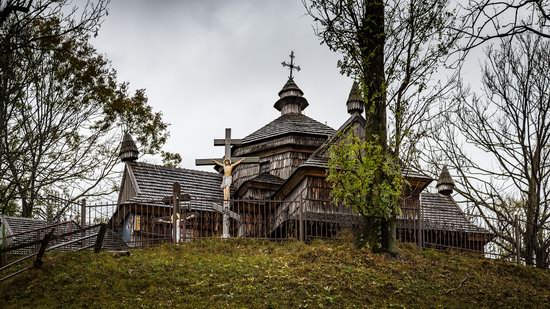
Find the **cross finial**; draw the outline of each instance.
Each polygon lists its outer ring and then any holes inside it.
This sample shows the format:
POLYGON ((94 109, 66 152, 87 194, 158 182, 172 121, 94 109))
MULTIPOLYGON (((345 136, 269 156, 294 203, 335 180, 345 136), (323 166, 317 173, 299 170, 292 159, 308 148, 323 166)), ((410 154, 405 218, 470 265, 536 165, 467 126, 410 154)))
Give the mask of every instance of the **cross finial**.
POLYGON ((295 69, 298 71, 300 71, 300 67, 296 65, 294 65, 294 61, 293 61, 295 57, 294 54, 294 53, 291 49, 290 58, 290 64, 289 64, 284 61, 282 63, 283 67, 289 67, 290 73, 289 79, 293 79, 293 70, 295 69))

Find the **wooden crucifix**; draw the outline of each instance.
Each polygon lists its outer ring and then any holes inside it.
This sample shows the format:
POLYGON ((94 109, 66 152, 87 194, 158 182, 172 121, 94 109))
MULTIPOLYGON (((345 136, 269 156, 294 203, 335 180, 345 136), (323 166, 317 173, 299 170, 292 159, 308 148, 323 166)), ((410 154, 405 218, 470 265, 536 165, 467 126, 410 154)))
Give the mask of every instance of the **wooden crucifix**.
POLYGON ((222 167, 224 172, 223 179, 221 186, 224 194, 223 209, 223 231, 222 238, 229 238, 229 221, 230 191, 230 187, 232 183, 232 177, 233 169, 238 165, 242 163, 248 164, 255 163, 259 163, 259 157, 231 157, 231 146, 243 144, 241 139, 231 139, 231 128, 225 128, 225 139, 214 139, 214 146, 225 146, 225 154, 223 158, 219 159, 196 159, 196 166, 205 165, 216 165, 222 167))
POLYGON ((214 146, 225 146, 225 154, 223 158, 219 159, 196 159, 196 165, 216 165, 222 167, 224 172, 223 181, 221 187, 224 192, 224 201, 228 201, 230 198, 230 187, 232 183, 232 173, 234 168, 239 164, 244 163, 246 164, 259 163, 259 157, 231 157, 231 146, 243 144, 241 139, 231 139, 231 128, 225 128, 225 139, 214 139, 214 146))

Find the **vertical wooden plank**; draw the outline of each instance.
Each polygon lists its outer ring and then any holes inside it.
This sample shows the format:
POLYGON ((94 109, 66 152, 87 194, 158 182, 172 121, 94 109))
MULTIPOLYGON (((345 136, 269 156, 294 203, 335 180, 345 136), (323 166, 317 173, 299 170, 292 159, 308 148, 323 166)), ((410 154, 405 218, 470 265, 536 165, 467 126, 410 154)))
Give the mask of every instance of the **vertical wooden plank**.
POLYGON ((230 147, 231 141, 231 128, 226 128, 225 131, 225 158, 230 158, 231 156, 231 145, 230 147))

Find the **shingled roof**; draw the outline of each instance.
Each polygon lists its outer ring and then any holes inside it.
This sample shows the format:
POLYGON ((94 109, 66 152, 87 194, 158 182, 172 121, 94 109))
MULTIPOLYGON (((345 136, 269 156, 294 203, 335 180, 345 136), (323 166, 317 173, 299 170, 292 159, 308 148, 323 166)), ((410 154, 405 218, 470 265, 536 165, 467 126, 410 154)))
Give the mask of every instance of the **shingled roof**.
MULTIPOLYGON (((364 117, 358 113, 354 113, 335 133, 333 133, 331 137, 308 158, 301 167, 314 167, 324 169, 328 169, 328 157, 327 152, 330 146, 336 142, 337 136, 339 132, 345 132, 352 125, 356 122, 360 124, 360 125, 364 125, 364 117)), ((410 178, 417 178, 431 180, 433 179, 431 177, 426 175, 414 168, 410 167, 402 171, 403 176, 410 178)))
POLYGON ((266 173, 262 173, 246 181, 250 182, 267 183, 265 184, 281 185, 284 181, 284 179, 282 179, 276 176, 266 173))
POLYGON ((315 167, 324 169, 328 168, 328 156, 327 152, 329 148, 332 144, 336 143, 341 134, 349 130, 356 123, 362 126, 365 121, 363 117, 359 113, 355 113, 350 117, 346 121, 338 130, 333 132, 330 136, 304 163, 301 167, 315 167))
MULTIPOLYGON (((20 217, 4 216, 5 223, 7 223, 8 229, 8 235, 19 234, 29 231, 43 228, 48 225, 46 221, 32 218, 20 217)), ((36 238, 31 239, 35 240, 36 238)))
POLYGON ((282 115, 268 124, 258 130, 247 136, 243 140, 243 144, 247 144, 284 135, 295 133, 299 134, 303 134, 327 136, 331 136, 335 131, 334 129, 307 116, 299 113, 291 113, 282 115))
POLYGON ((138 189, 137 194, 127 202, 138 202, 149 203, 155 201, 154 203, 159 204, 164 197, 172 195, 172 187, 174 182, 179 182, 182 188, 182 193, 186 193, 190 195, 192 199, 223 199, 223 193, 220 187, 222 180, 222 176, 218 173, 168 167, 139 162, 127 163, 137 183, 138 189))
POLYGON ((460 231, 474 233, 488 233, 488 231, 468 221, 464 213, 455 201, 450 196, 437 193, 422 193, 420 197, 422 209, 422 216, 424 229, 452 231, 460 231))

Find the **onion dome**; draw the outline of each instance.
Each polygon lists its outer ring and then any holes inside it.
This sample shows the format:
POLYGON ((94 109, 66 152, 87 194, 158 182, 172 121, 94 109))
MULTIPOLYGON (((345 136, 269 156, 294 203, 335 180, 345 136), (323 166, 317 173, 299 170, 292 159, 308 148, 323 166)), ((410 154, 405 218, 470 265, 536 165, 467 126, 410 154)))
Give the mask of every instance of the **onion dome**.
POLYGON ((289 79, 286 83, 282 89, 278 94, 280 98, 274 105, 277 110, 281 111, 281 115, 289 114, 291 113, 300 114, 309 104, 303 96, 303 92, 296 84, 293 79, 289 78, 289 79))
POLYGON ((453 193, 453 190, 455 186, 455 184, 448 171, 447 166, 443 166, 436 186, 438 190, 439 193, 445 195, 449 195, 453 193))
POLYGON ((125 133, 121 145, 119 155, 119 157, 123 163, 128 161, 131 162, 138 160, 139 152, 137 147, 132 137, 129 133, 125 133))
POLYGON ((359 114, 363 113, 364 107, 364 103, 359 87, 358 83, 354 81, 351 90, 346 104, 348 113, 352 115, 355 113, 359 113, 359 114))

